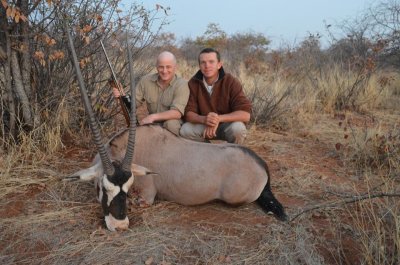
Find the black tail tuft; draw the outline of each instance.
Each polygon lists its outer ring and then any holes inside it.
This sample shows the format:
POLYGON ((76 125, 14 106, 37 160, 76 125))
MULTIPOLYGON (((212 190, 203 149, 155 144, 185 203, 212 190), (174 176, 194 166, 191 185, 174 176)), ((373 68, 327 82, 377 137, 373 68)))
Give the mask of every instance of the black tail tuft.
POLYGON ((271 191, 269 184, 270 183, 267 183, 258 199, 256 201, 265 212, 270 212, 274 213, 277 218, 282 221, 286 221, 288 219, 283 207, 281 203, 276 199, 271 191))

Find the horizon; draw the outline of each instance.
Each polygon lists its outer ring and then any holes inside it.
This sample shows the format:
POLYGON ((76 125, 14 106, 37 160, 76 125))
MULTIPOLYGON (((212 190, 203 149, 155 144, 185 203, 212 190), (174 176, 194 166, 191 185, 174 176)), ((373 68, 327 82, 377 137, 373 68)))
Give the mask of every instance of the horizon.
POLYGON ((269 46, 277 48, 283 45, 296 45, 312 34, 321 36, 321 45, 326 46, 329 42, 328 33, 325 26, 330 24, 329 30, 335 34, 340 34, 340 23, 351 21, 358 16, 364 14, 367 10, 377 0, 355 0, 351 1, 341 0, 332 1, 324 0, 306 0, 301 2, 261 0, 242 1, 236 0, 222 0, 215 2, 208 0, 202 0, 202 5, 207 6, 207 13, 200 9, 194 12, 194 5, 192 1, 148 0, 140 3, 146 8, 152 10, 158 5, 169 8, 167 20, 171 23, 163 27, 162 32, 175 34, 176 40, 179 42, 186 38, 193 39, 204 34, 208 24, 214 23, 229 36, 238 33, 245 33, 250 32, 261 33, 271 41, 269 46), (229 4, 229 10, 224 7, 229 4))

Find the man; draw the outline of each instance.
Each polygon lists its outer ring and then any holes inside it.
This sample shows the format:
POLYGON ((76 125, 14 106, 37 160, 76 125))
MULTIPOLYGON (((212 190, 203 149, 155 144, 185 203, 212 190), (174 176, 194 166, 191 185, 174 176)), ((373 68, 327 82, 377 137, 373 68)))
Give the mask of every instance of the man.
POLYGON ((230 74, 224 72, 219 52, 211 48, 206 48, 200 52, 198 59, 200 70, 193 76, 189 82, 190 95, 188 103, 185 110, 185 117, 186 123, 183 124, 180 133, 182 137, 198 141, 205 141, 208 139, 219 139, 234 143, 243 144, 247 131, 245 125, 250 119, 251 103, 244 94, 242 86, 238 80, 230 74))
MULTIPOLYGON (((181 78, 176 75, 177 64, 175 56, 166 50, 158 55, 156 65, 157 73, 147 75, 142 78, 136 87, 136 103, 137 109, 147 105, 148 115, 143 116, 138 114, 138 120, 140 125, 160 122, 167 129, 176 135, 179 135, 180 128, 183 123, 181 119, 189 97, 189 90, 187 81, 181 78)), ((119 90, 113 85, 113 93, 115 97, 121 97, 119 90)), ((123 94, 125 104, 130 108, 130 97, 123 94)))

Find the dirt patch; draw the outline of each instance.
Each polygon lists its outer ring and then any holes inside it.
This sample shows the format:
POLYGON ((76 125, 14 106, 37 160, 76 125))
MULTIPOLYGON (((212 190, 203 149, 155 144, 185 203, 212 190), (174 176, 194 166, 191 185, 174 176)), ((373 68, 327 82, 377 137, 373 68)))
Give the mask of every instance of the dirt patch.
MULTIPOLYGON (((284 223, 277 220, 271 215, 266 215, 255 203, 234 207, 218 202, 192 207, 186 207, 171 202, 159 201, 147 208, 139 208, 130 202, 128 216, 131 222, 128 231, 112 233, 104 229, 101 206, 95 199, 93 183, 64 182, 57 178, 89 165, 95 153, 81 146, 71 145, 64 150, 52 165, 42 163, 42 168, 30 174, 32 179, 44 174, 55 179, 49 183, 28 185, 23 192, 7 195, 0 208, 0 263, 6 264, 125 264, 359 264, 361 260, 361 229, 355 223, 365 209, 341 204, 318 208, 302 214, 292 222, 284 223), (57 171, 46 170, 56 167, 57 171)), ((350 177, 356 173, 346 166, 334 146, 342 130, 338 125, 338 117, 331 117, 327 115, 319 118, 311 127, 298 129, 294 132, 271 131, 254 127, 250 130, 246 145, 260 155, 268 164, 272 177, 272 190, 285 207, 288 215, 292 217, 311 207, 340 201, 344 196, 367 191, 370 184, 360 178, 350 177)), ((352 120, 353 124, 364 124, 361 117, 357 117, 360 122, 352 120)))

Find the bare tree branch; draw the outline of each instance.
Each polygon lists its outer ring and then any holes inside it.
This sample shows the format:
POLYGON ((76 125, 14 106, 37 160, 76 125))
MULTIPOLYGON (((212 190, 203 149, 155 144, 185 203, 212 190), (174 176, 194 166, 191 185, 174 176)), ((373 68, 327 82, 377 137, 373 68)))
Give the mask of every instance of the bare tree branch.
POLYGON ((354 196, 351 198, 344 199, 339 201, 316 205, 306 209, 295 215, 295 216, 291 218, 289 222, 293 221, 303 214, 317 209, 328 208, 329 208, 345 204, 352 203, 368 199, 371 199, 383 197, 400 197, 400 192, 388 193, 380 192, 382 193, 371 194, 367 194, 356 196, 354 196))

